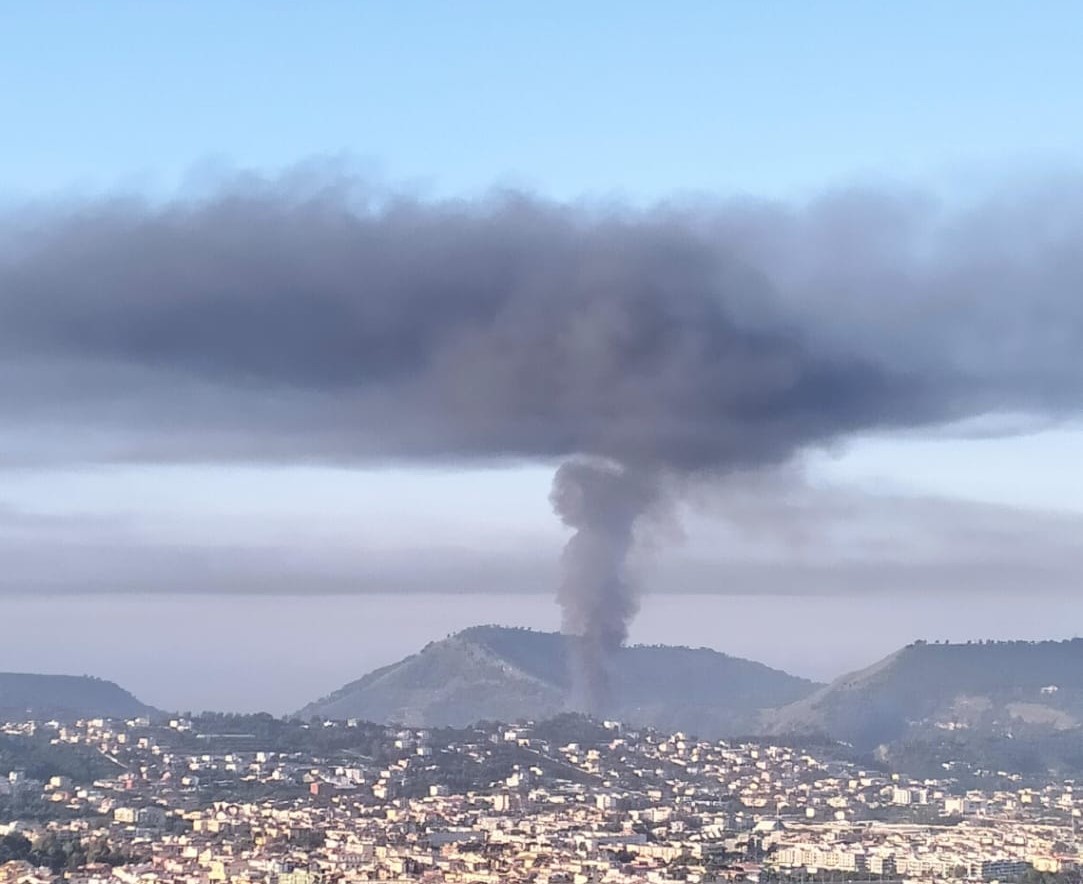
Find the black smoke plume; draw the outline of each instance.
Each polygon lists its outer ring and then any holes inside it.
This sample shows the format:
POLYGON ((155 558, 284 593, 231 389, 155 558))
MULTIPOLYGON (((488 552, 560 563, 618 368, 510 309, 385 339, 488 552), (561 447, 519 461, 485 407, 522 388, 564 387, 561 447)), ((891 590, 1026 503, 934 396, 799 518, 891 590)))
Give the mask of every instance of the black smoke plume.
POLYGON ((566 461, 554 481, 553 506, 576 533, 568 545, 561 596, 567 630, 583 637, 583 703, 604 704, 606 651, 622 643, 636 605, 625 556, 661 478, 780 464, 800 450, 863 432, 924 426, 999 412, 1077 416, 1083 400, 1083 189, 1077 180, 1025 187, 956 209, 915 194, 842 192, 797 206, 745 201, 638 209, 558 204, 519 193, 443 202, 367 193, 354 180, 227 182, 216 193, 155 204, 121 199, 11 210, 0 219, 0 464, 207 460, 353 463, 566 461))

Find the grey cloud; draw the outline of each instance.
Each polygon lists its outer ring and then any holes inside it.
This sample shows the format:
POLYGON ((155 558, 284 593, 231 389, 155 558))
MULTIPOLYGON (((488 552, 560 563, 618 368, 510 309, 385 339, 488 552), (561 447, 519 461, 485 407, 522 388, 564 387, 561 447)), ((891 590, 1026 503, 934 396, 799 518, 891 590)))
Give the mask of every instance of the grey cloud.
POLYGON ((744 202, 635 209, 557 204, 516 192, 444 203, 370 194, 351 179, 286 180, 241 180, 212 193, 159 205, 111 199, 8 214, 0 225, 0 453, 5 463, 122 460, 242 459, 308 461, 553 459, 586 454, 682 471, 783 462, 798 449, 862 430, 921 426, 1005 410, 1048 416, 1077 413, 1083 401, 1083 249, 1083 187, 1076 181, 1026 188, 953 211, 926 197, 894 193, 837 193, 800 206, 744 202))
POLYGON ((857 192, 829 194, 803 206, 756 205, 704 218, 703 225, 762 270, 778 298, 757 305, 794 321, 822 345, 871 360, 888 370, 937 379, 943 404, 961 418, 992 411, 1022 411, 1036 415, 1079 411, 1083 385, 1083 367, 1071 356, 1083 343, 1083 254, 1078 245, 1083 234, 1083 179, 1073 177, 1014 183, 1001 191, 952 206, 930 194, 857 192))
POLYGON ((428 202, 394 197, 370 198, 348 178, 300 187, 293 180, 228 184, 218 193, 162 205, 107 200, 5 217, 0 262, 0 439, 5 461, 246 459, 311 460, 558 458, 579 453, 684 470, 779 462, 801 447, 860 430, 916 426, 1006 409, 1043 414, 1077 412, 1083 398, 1083 370, 1076 356, 1083 342, 1083 189, 1074 181, 1002 195, 966 209, 948 210, 926 196, 840 192, 803 206, 739 203, 640 210, 563 205, 512 192, 473 201, 428 202))
POLYGON ((404 199, 365 204, 346 183, 303 195, 272 184, 225 189, 219 196, 154 207, 122 202, 90 204, 36 216, 36 229, 8 237, 0 270, 0 399, 10 458, 42 459, 212 459, 323 460, 550 458, 584 454, 684 469, 782 461, 797 447, 861 429, 929 422, 961 409, 941 391, 953 379, 911 371, 864 342, 829 340, 803 303, 797 310, 759 262, 764 254, 722 228, 741 213, 719 207, 713 230, 680 211, 593 210, 512 194, 471 202, 424 203, 404 199))

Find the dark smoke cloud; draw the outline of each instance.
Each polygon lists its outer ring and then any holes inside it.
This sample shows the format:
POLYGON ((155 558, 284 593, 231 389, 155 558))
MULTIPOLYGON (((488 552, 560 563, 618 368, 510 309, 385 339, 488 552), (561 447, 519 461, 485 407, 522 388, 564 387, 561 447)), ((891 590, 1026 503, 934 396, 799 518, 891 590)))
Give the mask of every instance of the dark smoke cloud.
POLYGON ((217 197, 156 207, 104 202, 35 217, 37 229, 9 235, 0 272, 0 405, 15 439, 9 454, 47 458, 328 460, 550 458, 581 454, 687 469, 782 460, 800 445, 871 427, 906 425, 939 417, 943 407, 928 377, 910 375, 850 347, 812 337, 801 315, 788 316, 761 269, 743 260, 715 231, 670 212, 590 211, 511 194, 475 202, 358 201, 347 187, 302 194, 271 185, 227 190, 217 197))
POLYGON ((431 202, 366 194, 353 182, 244 181, 207 196, 157 206, 117 200, 9 214, 0 224, 0 449, 4 463, 104 460, 444 461, 576 458, 558 472, 553 504, 576 533, 568 547, 562 598, 568 629, 584 637, 587 665, 604 674, 604 651, 622 640, 635 604, 623 563, 657 481, 781 463, 799 449, 862 431, 923 426, 1000 411, 1073 416, 1083 403, 1083 190, 1077 180, 1025 189, 950 211, 926 196, 844 192, 798 207, 748 203, 629 209, 561 205, 513 192, 474 201, 431 202))

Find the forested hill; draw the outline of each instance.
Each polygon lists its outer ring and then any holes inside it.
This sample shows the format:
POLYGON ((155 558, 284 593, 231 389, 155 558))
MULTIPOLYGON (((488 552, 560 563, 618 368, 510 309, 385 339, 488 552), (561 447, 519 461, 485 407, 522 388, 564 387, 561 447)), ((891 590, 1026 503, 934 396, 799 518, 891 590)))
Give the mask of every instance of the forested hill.
POLYGON ((1083 638, 1064 641, 1009 641, 956 644, 916 642, 865 669, 846 676, 776 712, 765 715, 767 729, 775 733, 818 731, 863 747, 889 743, 920 729, 987 731, 1029 727, 1063 731, 1083 726, 1083 638))
POLYGON ((89 676, 51 675, 20 673, 0 673, 0 718, 87 717, 126 718, 152 714, 156 711, 113 682, 89 676))
MULTIPOLYGON (((563 635, 516 628, 479 625, 456 633, 397 663, 375 671, 300 710, 301 717, 355 718, 420 725, 463 725, 484 719, 509 721, 546 718, 569 709, 571 641, 563 635)), ((712 736, 749 733, 758 722, 760 709, 790 702, 811 692, 818 685, 759 663, 725 655, 714 650, 664 646, 633 646, 620 649, 612 661, 612 703, 606 714, 627 722, 712 736)))

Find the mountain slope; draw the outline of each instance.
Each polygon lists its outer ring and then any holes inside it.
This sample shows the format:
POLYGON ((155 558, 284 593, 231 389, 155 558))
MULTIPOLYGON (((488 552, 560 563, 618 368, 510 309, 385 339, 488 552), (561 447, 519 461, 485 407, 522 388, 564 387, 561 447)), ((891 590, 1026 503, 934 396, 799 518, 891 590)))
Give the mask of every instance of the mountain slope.
MULTIPOLYGON (((415 725, 464 725, 483 719, 510 721, 551 716, 567 709, 570 685, 569 640, 560 634, 491 626, 470 628, 426 647, 421 652, 369 674, 299 711, 301 717, 358 718, 415 725)), ((620 649, 613 664, 613 706, 606 714, 632 723, 687 730, 707 736, 748 732, 757 722, 760 709, 792 702, 817 688, 816 684, 754 662, 731 657, 712 650, 657 646, 636 646, 620 649)))
POLYGON ((1063 730, 1083 725, 1083 639, 1058 642, 986 642, 974 644, 941 644, 913 643, 866 669, 845 676, 786 707, 764 714, 765 730, 774 734, 818 731, 865 749, 889 743, 924 730, 990 732, 1028 727, 1063 730))
POLYGON ((103 717, 124 718, 153 714, 156 710, 139 701, 130 693, 112 682, 88 676, 46 675, 22 673, 0 673, 0 718, 53 717, 103 717))

